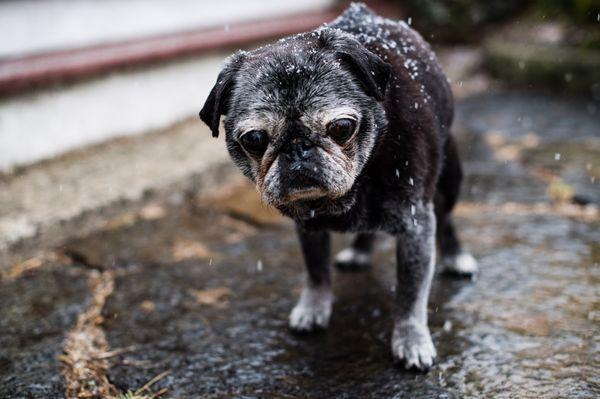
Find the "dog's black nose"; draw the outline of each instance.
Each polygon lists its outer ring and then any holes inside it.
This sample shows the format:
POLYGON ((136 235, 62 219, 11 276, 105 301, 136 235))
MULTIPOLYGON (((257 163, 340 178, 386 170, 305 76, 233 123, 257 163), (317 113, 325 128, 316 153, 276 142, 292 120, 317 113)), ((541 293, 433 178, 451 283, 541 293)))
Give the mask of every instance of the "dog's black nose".
POLYGON ((285 155, 289 162, 301 161, 305 161, 311 158, 315 145, 313 142, 306 138, 300 137, 296 137, 291 139, 287 146, 285 150, 285 155))

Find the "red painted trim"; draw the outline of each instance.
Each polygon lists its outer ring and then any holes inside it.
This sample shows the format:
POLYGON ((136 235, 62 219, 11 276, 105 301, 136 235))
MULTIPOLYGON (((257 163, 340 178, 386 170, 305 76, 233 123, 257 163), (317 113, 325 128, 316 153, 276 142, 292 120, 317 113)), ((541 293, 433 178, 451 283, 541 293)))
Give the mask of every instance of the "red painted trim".
POLYGON ((244 23, 233 25, 227 30, 222 26, 217 28, 191 31, 113 44, 103 45, 79 49, 42 54, 15 59, 0 60, 0 94, 15 92, 23 89, 45 85, 58 81, 72 80, 106 72, 119 67, 138 65, 167 60, 176 57, 240 46, 250 43, 309 30, 336 17, 340 10, 326 10, 288 17, 279 17, 273 20, 244 23))
MULTIPOLYGON (((342 8, 335 8, 286 17, 272 17, 275 19, 234 24, 227 30, 222 26, 209 29, 196 30, 91 47, 46 53, 15 59, 0 59, 0 96, 35 87, 39 87, 57 82, 69 81, 107 72, 120 67, 146 64, 168 60, 177 57, 244 46, 248 44, 312 29, 321 24, 332 20, 340 14, 342 8)), ((370 7, 380 14, 392 17, 398 17, 401 11, 397 5, 380 0, 368 1, 370 7)))

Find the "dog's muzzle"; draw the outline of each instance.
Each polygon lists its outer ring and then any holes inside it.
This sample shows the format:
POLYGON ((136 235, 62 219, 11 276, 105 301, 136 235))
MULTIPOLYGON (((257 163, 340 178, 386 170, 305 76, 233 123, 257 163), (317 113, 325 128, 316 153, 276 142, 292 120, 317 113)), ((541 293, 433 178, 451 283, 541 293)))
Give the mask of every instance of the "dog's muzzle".
POLYGON ((318 159, 318 151, 316 145, 307 138, 297 137, 290 140, 280 153, 280 167, 282 183, 282 196, 288 201, 322 197, 325 193, 323 185, 320 178, 320 173, 318 159))

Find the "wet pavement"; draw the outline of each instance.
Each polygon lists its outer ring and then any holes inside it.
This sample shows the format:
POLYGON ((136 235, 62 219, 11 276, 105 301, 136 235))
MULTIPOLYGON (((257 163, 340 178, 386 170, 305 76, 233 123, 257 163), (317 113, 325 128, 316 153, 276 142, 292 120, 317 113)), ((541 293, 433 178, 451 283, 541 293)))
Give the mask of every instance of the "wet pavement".
MULTIPOLYGON (((0 283, 0 397, 63 397, 73 375, 63 352, 73 336, 94 327, 91 362, 108 360, 108 368, 99 367, 111 388, 121 392, 134 391, 160 375, 150 389, 169 398, 224 397, 371 397, 375 398, 544 397, 592 398, 600 395, 600 306, 598 291, 600 276, 600 229, 599 202, 600 116, 586 101, 523 93, 501 93, 466 99, 459 105, 456 130, 468 175, 456 216, 461 236, 480 263, 481 273, 476 281, 436 276, 429 305, 430 325, 439 360, 429 374, 418 374, 393 367, 389 346, 395 268, 393 239, 381 235, 373 268, 363 273, 335 273, 335 305, 329 330, 308 336, 289 333, 286 318, 299 294, 304 271, 292 224, 261 205, 251 187, 243 183, 206 196, 191 195, 166 203, 141 205, 139 210, 107 221, 104 228, 86 237, 74 239, 44 257, 13 267, 0 283), (110 288, 98 302, 94 280, 100 275, 110 279, 110 288), (86 326, 80 315, 96 305, 101 313, 86 326)), ((334 248, 340 250, 349 238, 337 235, 334 248)), ((94 393, 95 387, 87 381, 86 389, 94 393)))

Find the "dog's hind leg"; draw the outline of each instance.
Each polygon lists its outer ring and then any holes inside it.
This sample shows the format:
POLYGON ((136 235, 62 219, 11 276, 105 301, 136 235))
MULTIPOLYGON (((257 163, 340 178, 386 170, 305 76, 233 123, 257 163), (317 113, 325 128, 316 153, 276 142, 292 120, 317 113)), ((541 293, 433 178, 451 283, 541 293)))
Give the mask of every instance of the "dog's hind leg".
POLYGON ((327 327, 330 318, 333 301, 330 270, 330 233, 325 231, 306 231, 299 228, 297 230, 305 262, 307 274, 307 279, 299 300, 289 316, 289 325, 292 330, 300 332, 306 332, 327 327))
POLYGON ((373 248, 376 235, 373 233, 358 233, 351 246, 340 251, 335 258, 335 264, 339 271, 362 271, 369 268, 371 264, 373 248))
POLYGON ((452 218, 451 213, 458 199, 462 177, 462 170, 458 153, 456 146, 452 137, 450 136, 447 141, 444 150, 444 162, 441 174, 438 181, 435 199, 435 208, 437 223, 437 239, 440 255, 440 262, 443 271, 447 273, 472 276, 477 273, 478 269, 477 263, 471 254, 463 250, 462 246, 455 230, 452 218))

